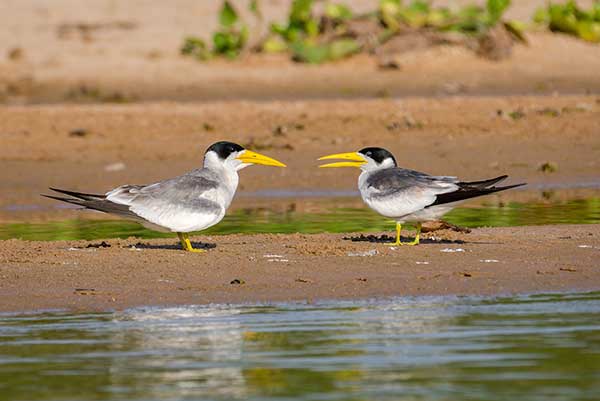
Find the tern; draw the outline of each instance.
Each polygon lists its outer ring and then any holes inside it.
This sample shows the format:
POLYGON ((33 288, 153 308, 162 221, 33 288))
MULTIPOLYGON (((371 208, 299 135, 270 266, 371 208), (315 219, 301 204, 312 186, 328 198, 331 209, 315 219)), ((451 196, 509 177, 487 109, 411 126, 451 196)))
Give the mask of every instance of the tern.
POLYGON ((102 195, 83 193, 53 188, 49 189, 70 197, 46 195, 42 196, 137 221, 149 229, 165 232, 176 232, 184 251, 203 252, 205 250, 193 248, 188 233, 203 230, 215 225, 222 220, 235 194, 239 180, 238 171, 253 164, 271 166, 286 167, 282 162, 249 150, 232 142, 222 141, 213 144, 205 151, 203 168, 195 169, 183 175, 148 185, 122 185, 102 195))
POLYGON ((509 177, 505 175, 486 180, 470 182, 462 182, 452 176, 434 176, 408 169, 398 167, 396 160, 390 152, 382 148, 374 147, 368 147, 356 152, 334 154, 322 157, 317 160, 340 159, 348 161, 330 163, 318 166, 322 168, 357 167, 362 170, 358 180, 358 187, 363 201, 372 209, 381 215, 396 221, 396 240, 393 245, 418 245, 422 222, 437 220, 456 206, 459 202, 472 198, 525 185, 525 183, 498 187, 493 185, 509 177), (401 242, 400 237, 402 225, 407 222, 416 223, 417 227, 416 235, 413 242, 401 242))

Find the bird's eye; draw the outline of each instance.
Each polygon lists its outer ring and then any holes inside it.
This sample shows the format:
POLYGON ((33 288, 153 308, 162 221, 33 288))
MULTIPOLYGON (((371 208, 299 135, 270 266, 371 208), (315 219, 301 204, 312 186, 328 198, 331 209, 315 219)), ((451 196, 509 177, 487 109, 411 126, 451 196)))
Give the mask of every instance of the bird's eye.
POLYGON ((373 152, 369 151, 365 154, 370 157, 372 154, 372 153, 373 152))

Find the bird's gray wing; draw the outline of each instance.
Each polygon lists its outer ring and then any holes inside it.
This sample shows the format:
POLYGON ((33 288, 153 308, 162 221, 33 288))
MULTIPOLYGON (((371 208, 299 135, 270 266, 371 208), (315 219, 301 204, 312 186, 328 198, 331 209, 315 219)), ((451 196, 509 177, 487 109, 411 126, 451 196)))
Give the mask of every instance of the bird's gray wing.
POLYGON ((150 202, 154 201, 184 203, 193 202, 210 191, 218 188, 219 184, 217 176, 209 170, 203 169, 199 169, 183 175, 148 185, 124 185, 116 188, 106 193, 106 199, 113 202, 128 205, 143 201, 150 202))
POLYGON ((440 176, 432 176, 412 170, 396 168, 377 171, 369 175, 361 189, 367 203, 380 213, 387 216, 398 217, 410 214, 422 209, 434 203, 438 195, 454 191, 458 188, 456 177, 440 176))
POLYGON ((209 196, 211 191, 216 191, 219 185, 218 178, 214 173, 204 169, 198 169, 184 175, 146 186, 134 185, 125 185, 114 189, 106 194, 106 199, 112 202, 127 205, 132 212, 155 224, 169 227, 175 221, 193 220, 198 221, 205 217, 207 221, 224 212, 223 207, 209 196))
POLYGON ((411 194, 415 195, 422 194, 429 194, 434 195, 449 192, 457 189, 457 178, 450 176, 433 176, 413 170, 398 168, 392 168, 374 172, 367 178, 366 183, 367 188, 372 195, 378 197, 383 197, 406 194, 411 194))

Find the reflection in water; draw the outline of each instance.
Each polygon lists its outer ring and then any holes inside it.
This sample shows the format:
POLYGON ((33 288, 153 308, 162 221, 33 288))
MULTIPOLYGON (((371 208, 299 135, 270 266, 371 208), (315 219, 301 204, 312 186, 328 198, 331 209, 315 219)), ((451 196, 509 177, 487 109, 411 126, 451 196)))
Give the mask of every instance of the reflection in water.
POLYGON ((113 343, 125 343, 136 350, 136 355, 147 355, 153 357, 125 359, 120 363, 111 363, 110 374, 113 382, 124 387, 133 387, 140 390, 129 394, 130 397, 168 399, 175 390, 178 397, 192 396, 209 388, 213 396, 243 398, 246 387, 242 369, 238 362, 242 356, 242 330, 237 316, 241 310, 231 307, 211 307, 209 308, 193 308, 137 309, 115 316, 114 323, 127 328, 144 327, 143 331, 135 330, 123 330, 115 333, 113 343), (144 383, 160 383, 160 386, 148 386, 144 383), (146 373, 139 379, 138 372, 146 373), (155 350, 164 350, 160 354, 156 354, 155 350))
MULTIPOLYGON (((301 212, 293 210, 278 212, 262 208, 244 209, 228 214, 220 224, 202 232, 204 235, 239 233, 284 233, 349 232, 394 230, 393 224, 367 208, 346 208, 332 207, 329 200, 328 206, 318 212, 301 212)), ((513 226, 551 224, 575 224, 600 223, 600 197, 591 199, 552 203, 544 202, 521 203, 513 202, 503 205, 483 205, 479 207, 471 207, 457 208, 445 216, 445 221, 465 227, 498 226, 513 226)), ((134 236, 144 238, 166 237, 170 235, 147 230, 138 224, 123 220, 109 221, 69 220, 60 222, 35 224, 10 224, 0 225, 0 239, 20 238, 27 240, 47 240, 96 239, 134 236)))
POLYGON ((71 399, 164 400, 187 399, 227 399, 436 400, 595 400, 600 392, 600 293, 566 295, 544 295, 510 298, 415 298, 384 301, 330 302, 309 305, 287 304, 272 306, 196 306, 172 308, 145 308, 116 313, 71 315, 57 314, 6 316, 0 318, 0 394, 11 400, 71 399))

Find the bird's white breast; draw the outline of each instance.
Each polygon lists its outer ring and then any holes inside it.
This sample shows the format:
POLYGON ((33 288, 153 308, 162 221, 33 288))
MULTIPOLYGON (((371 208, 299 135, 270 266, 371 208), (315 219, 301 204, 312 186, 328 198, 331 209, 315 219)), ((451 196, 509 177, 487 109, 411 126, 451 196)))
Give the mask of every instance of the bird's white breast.
POLYGON ((418 188, 398 192, 391 195, 383 196, 379 196, 377 191, 367 185, 368 172, 364 172, 359 176, 358 185, 362 199, 371 209, 384 216, 394 219, 419 211, 435 201, 435 194, 424 191, 418 188))

